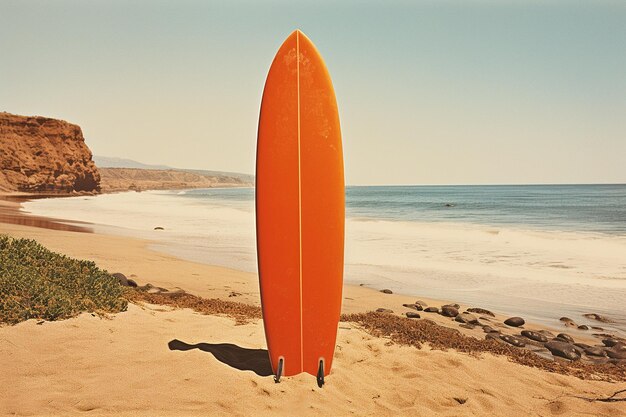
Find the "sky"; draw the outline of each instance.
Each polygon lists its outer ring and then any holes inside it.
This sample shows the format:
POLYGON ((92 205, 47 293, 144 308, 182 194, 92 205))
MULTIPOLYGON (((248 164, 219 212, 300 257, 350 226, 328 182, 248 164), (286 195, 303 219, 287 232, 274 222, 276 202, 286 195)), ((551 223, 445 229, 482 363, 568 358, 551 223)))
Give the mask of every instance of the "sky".
POLYGON ((353 185, 421 184, 626 183, 626 1, 586 1, 323 1, 96 1, 92 0, 20 1, 0 0, 0 111, 58 118, 80 125, 92 153, 178 167, 254 173, 258 116, 264 81, 277 48, 294 29, 299 28, 316 44, 330 70, 337 96, 343 135, 346 183, 353 185))

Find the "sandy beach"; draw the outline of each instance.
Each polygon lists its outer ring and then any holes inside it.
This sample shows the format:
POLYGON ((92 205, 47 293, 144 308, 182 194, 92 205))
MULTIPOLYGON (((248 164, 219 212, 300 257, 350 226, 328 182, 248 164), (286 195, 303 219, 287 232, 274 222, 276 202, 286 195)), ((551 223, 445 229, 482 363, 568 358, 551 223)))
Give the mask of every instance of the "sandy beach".
POLYGON ((618 1, 397 1, 393 2, 39 1, 1 1, 2 69, 0 79, 0 416, 181 417, 193 416, 550 417, 626 417, 626 194, 624 93, 626 89, 626 5, 618 1))
MULTIPOLYGON (((240 325, 231 317, 164 305, 139 302, 130 304, 127 311, 105 317, 85 313, 71 319, 54 322, 27 321, 16 325, 0 327, 1 386, 0 414, 5 415, 175 415, 373 415, 504 415, 581 415, 614 416, 623 414, 622 392, 608 400, 615 392, 626 389, 623 373, 587 372, 583 378, 571 375, 568 366, 556 372, 516 363, 514 357, 490 353, 466 353, 453 349, 434 349, 427 342, 419 348, 402 343, 397 334, 378 334, 359 323, 340 321, 334 367, 323 390, 317 388, 313 377, 305 374, 274 383, 269 366, 261 318, 253 317, 240 325)), ((34 239, 48 248, 75 258, 92 260, 111 273, 121 272, 141 285, 148 283, 171 290, 180 289, 199 297, 259 305, 257 274, 187 261, 149 249, 151 241, 127 237, 0 223, 0 234, 34 239)), ((415 297, 382 293, 370 288, 348 285, 344 289, 343 314, 360 313, 383 308, 393 310, 392 316, 402 316, 410 310, 401 304, 415 304, 415 297)), ((465 328, 444 315, 420 312, 421 317, 475 339, 484 339, 483 327, 465 328)), ((497 314, 490 320, 507 335, 520 332, 500 323, 507 317, 497 314)), ((419 298, 421 302, 435 307, 455 301, 419 298)), ((576 334, 576 341, 598 343, 597 338, 576 334)), ((540 328, 528 322, 523 329, 540 328)), ((554 333, 565 330, 555 323, 554 333)))

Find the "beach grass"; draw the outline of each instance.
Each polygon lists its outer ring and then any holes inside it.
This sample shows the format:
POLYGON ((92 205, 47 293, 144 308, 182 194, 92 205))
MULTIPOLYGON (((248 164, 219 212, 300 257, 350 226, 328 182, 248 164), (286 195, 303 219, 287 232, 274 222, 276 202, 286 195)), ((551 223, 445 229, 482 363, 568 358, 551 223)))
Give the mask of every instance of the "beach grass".
POLYGON ((28 239, 16 239, 0 234, 0 323, 15 324, 30 319, 55 320, 72 317, 82 312, 90 312, 99 314, 120 312, 126 310, 128 302, 124 296, 125 291, 116 278, 96 266, 94 262, 74 259, 67 256, 50 251, 35 241, 28 239))

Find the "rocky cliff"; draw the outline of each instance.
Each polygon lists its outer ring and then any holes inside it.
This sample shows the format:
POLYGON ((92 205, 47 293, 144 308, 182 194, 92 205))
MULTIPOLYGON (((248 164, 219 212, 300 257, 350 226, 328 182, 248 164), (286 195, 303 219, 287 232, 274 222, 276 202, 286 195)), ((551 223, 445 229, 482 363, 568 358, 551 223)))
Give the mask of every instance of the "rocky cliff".
POLYGON ((0 190, 11 191, 66 193, 84 191, 100 191, 100 174, 92 159, 92 153, 85 143, 80 126, 63 121, 44 117, 29 117, 0 112, 0 190))

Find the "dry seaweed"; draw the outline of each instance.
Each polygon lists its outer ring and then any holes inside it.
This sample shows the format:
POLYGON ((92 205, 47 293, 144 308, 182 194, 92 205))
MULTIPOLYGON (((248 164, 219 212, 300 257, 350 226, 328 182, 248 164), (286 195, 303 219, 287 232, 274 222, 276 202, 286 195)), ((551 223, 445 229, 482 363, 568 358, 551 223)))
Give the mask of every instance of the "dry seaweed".
POLYGON ((563 361, 551 360, 540 357, 529 350, 517 348, 494 340, 479 339, 465 335, 455 329, 448 328, 437 324, 429 320, 412 320, 389 314, 384 314, 373 312, 343 315, 340 320, 355 323, 372 335, 380 337, 388 337, 395 343, 413 346, 419 348, 424 344, 428 344, 431 348, 441 350, 452 349, 470 354, 477 355, 484 353, 507 356, 511 361, 523 365, 537 368, 565 375, 571 375, 584 379, 592 379, 610 381, 626 381, 626 365, 619 363, 595 364, 579 361, 563 361))
POLYGON ((125 297, 132 302, 143 302, 153 304, 165 305, 177 308, 189 308, 201 313, 209 315, 224 315, 234 318, 237 324, 244 324, 253 319, 260 319, 262 316, 260 307, 254 306, 238 302, 229 301, 218 299, 208 299, 185 293, 150 293, 137 289, 128 289, 125 297))

